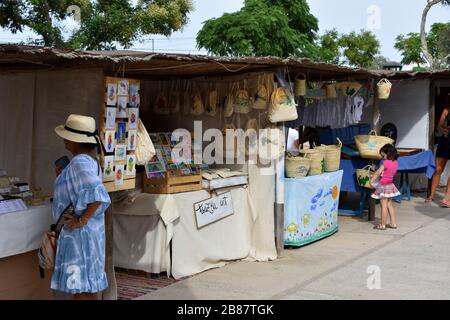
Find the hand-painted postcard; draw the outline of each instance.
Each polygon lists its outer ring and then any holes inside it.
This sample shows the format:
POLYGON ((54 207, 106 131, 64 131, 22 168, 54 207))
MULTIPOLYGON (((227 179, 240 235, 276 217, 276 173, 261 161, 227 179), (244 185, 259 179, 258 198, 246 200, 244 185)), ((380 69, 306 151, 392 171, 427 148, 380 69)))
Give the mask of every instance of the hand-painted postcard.
POLYGON ((145 168, 147 176, 150 176, 151 174, 160 173, 165 173, 166 171, 164 164, 160 162, 150 162, 145 165, 145 168))
POLYGON ((139 87, 137 84, 133 84, 131 85, 130 86, 130 107, 135 108, 139 107, 140 101, 139 91, 139 87))
POLYGON ((118 99, 118 104, 116 117, 119 118, 125 118, 129 115, 127 115, 127 111, 128 97, 126 96, 119 96, 118 99))
POLYGON ((127 146, 125 145, 116 145, 114 157, 115 162, 116 161, 122 161, 126 159, 126 157, 127 151, 126 153, 127 146))
POLYGON ((124 165, 116 165, 115 168, 115 185, 118 186, 123 185, 124 171, 124 165))
POLYGON ((107 108, 106 111, 106 129, 110 129, 115 130, 116 111, 116 108, 107 108))
POLYGON ((126 127, 127 123, 125 122, 118 122, 117 125, 117 144, 125 144, 126 142, 126 127))
POLYGON ((128 142, 127 149, 130 150, 134 150, 136 149, 137 141, 137 131, 135 130, 129 130, 128 135, 128 142))
POLYGON ((158 146, 162 145, 162 143, 160 139, 158 134, 156 133, 149 133, 150 138, 154 145, 157 146, 158 146))
POLYGON ((166 146, 170 146, 170 143, 165 133, 159 133, 159 135, 162 145, 166 146))
POLYGON ((112 83, 108 83, 107 94, 107 106, 116 106, 117 100, 117 84, 112 83))
POLYGON ((139 109, 137 108, 129 108, 128 111, 128 120, 129 128, 132 129, 137 129, 138 118, 139 114, 139 109))
POLYGON ((113 130, 107 130, 105 133, 105 138, 104 143, 105 151, 108 153, 114 152, 115 144, 115 131, 113 130))
POLYGON ((127 159, 126 164, 127 167, 126 172, 126 176, 134 176, 136 173, 136 155, 127 155, 127 159))
POLYGON ((118 94, 119 96, 123 95, 128 96, 129 94, 129 81, 127 80, 120 80, 118 86, 118 94))
POLYGON ((104 157, 103 176, 106 178, 110 178, 114 176, 114 156, 106 156, 104 157))

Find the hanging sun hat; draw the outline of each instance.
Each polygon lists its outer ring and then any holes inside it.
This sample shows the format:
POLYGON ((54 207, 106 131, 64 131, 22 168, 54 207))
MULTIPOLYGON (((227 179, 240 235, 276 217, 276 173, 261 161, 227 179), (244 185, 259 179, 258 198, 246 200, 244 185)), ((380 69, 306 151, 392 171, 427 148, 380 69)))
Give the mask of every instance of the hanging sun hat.
POLYGON ((71 114, 67 119, 65 125, 60 125, 55 128, 55 133, 62 138, 73 142, 80 143, 84 143, 99 144, 98 133, 96 129, 95 119, 91 117, 87 116, 71 114))

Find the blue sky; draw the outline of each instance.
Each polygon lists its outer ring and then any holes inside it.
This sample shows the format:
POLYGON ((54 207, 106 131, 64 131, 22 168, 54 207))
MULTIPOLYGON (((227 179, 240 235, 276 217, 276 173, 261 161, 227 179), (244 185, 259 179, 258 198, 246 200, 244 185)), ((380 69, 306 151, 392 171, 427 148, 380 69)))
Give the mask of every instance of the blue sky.
MULTIPOLYGON (((374 22, 368 26, 376 27, 372 30, 381 42, 381 54, 391 59, 399 61, 401 59, 400 55, 393 47, 395 38, 398 34, 412 32, 419 32, 421 15, 426 0, 342 0, 338 1, 326 0, 308 0, 312 12, 319 20, 320 32, 336 27, 339 32, 345 33, 355 30, 368 29, 367 21, 374 22)), ((195 11, 190 14, 190 22, 182 31, 174 33, 170 39, 157 35, 149 35, 143 43, 137 43, 133 48, 152 50, 152 38, 157 39, 153 42, 157 51, 188 53, 196 54, 205 52, 196 50, 195 37, 202 26, 202 22, 213 17, 219 17, 225 12, 233 12, 239 10, 243 4, 243 0, 194 0, 195 11)), ((428 26, 435 22, 444 22, 450 20, 450 8, 438 5, 432 8, 428 17, 428 26)), ((9 31, 2 30, 0 34, 0 42, 10 42, 24 40, 32 34, 30 33, 12 35, 9 31)))

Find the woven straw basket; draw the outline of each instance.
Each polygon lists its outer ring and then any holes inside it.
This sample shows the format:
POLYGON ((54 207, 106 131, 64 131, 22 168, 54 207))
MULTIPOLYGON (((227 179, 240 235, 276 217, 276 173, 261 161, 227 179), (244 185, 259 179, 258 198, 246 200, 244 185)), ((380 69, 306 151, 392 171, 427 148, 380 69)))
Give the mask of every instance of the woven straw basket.
POLYGON ((372 130, 369 135, 359 135, 355 136, 355 142, 360 155, 362 158, 379 160, 381 159, 380 150, 384 145, 389 144, 393 144, 394 140, 390 138, 382 136, 378 136, 374 130, 372 130))
POLYGON ((356 172, 357 181, 359 186, 367 188, 372 188, 369 183, 371 178, 374 173, 374 172, 371 166, 369 165, 361 169, 357 169, 356 172))
POLYGON ((337 138, 338 142, 338 145, 324 145, 317 147, 317 149, 321 149, 325 151, 325 157, 324 155, 325 165, 325 171, 328 172, 333 172, 339 170, 341 157, 341 153, 342 143, 339 138, 337 138))
POLYGON ((286 177, 291 178, 301 178, 306 176, 307 175, 311 165, 311 159, 304 157, 297 156, 297 157, 292 156, 288 156, 285 160, 285 165, 286 177))
POLYGON ((392 85, 392 83, 388 80, 384 78, 380 80, 377 85, 378 87, 378 95, 379 99, 388 99, 390 96, 392 85))
POLYGON ((300 150, 300 154, 305 155, 303 156, 311 160, 311 164, 308 176, 312 176, 322 174, 324 171, 324 163, 325 151, 322 149, 317 148, 313 149, 304 149, 300 150))

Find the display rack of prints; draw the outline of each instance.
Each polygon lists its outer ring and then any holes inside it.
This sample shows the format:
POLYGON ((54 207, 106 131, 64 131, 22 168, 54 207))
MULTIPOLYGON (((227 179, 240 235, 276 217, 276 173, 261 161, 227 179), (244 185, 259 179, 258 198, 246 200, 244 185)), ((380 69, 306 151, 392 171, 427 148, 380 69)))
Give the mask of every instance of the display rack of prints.
POLYGON ((102 119, 100 129, 100 136, 105 147, 106 153, 102 150, 102 153, 100 161, 102 168, 104 184, 108 192, 112 192, 131 189, 135 188, 136 172, 136 131, 140 105, 140 81, 132 79, 112 77, 104 77, 105 98, 103 102, 102 119))

